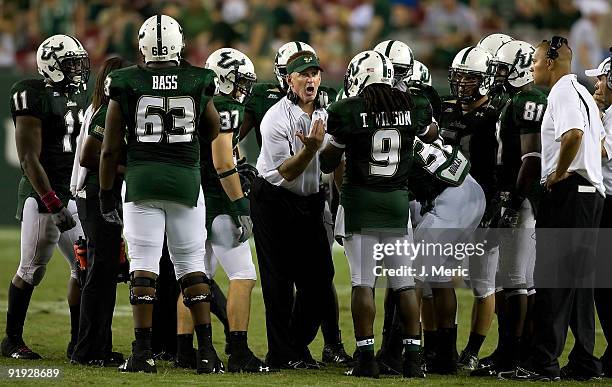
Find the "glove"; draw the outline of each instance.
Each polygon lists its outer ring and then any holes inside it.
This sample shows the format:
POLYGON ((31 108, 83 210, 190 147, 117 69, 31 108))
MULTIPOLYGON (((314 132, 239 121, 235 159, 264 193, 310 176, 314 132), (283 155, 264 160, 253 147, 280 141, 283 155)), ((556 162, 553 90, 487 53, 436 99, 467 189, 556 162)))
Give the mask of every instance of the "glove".
POLYGON ((41 196, 41 200, 46 207, 48 211, 52 214, 52 218, 55 224, 58 228, 60 232, 63 232, 71 229, 76 226, 76 222, 72 216, 70 212, 63 204, 54 191, 50 191, 45 194, 41 196))
POLYGON ((121 218, 119 215, 117 203, 113 194, 112 190, 106 190, 100 189, 99 196, 100 208, 103 219, 107 222, 117 226, 123 226, 121 218))
POLYGON ((246 162, 246 157, 241 158, 243 159, 238 160, 236 167, 240 177, 241 186, 244 194, 246 197, 250 192, 250 188, 253 181, 258 175, 258 172, 256 168, 246 162))
POLYGON ((248 240, 252 234, 253 225, 250 216, 249 202, 246 197, 242 197, 234 202, 233 203, 238 214, 237 217, 237 225, 241 230, 241 234, 238 240, 241 244, 242 243, 248 240))
POLYGON ((76 226, 76 222, 73 217, 70 211, 63 205, 58 212, 52 214, 52 218, 55 224, 58 228, 60 232, 64 232, 73 228, 76 226))
POLYGON ((499 221, 498 226, 500 228, 517 228, 519 221, 519 213, 517 210, 510 208, 505 208, 505 209, 499 221))

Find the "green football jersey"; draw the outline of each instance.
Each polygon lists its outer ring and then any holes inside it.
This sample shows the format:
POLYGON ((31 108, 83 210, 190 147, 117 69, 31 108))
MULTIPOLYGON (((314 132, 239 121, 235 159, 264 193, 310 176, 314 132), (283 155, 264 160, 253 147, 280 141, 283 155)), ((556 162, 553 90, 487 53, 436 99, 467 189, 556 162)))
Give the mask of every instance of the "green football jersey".
POLYGON ((499 109, 489 101, 469 112, 464 112, 460 103, 453 99, 443 100, 441 115, 439 123, 440 129, 439 133, 446 145, 459 146, 462 152, 471 161, 471 168, 470 173, 481 186, 487 199, 487 203, 492 200, 497 190, 497 165, 496 160, 498 145, 496 135, 496 125, 499 115, 499 109))
POLYGON ((127 129, 127 168, 125 177, 127 202, 146 200, 166 200, 196 207, 200 186, 200 147, 196 131, 202 113, 217 89, 216 75, 212 70, 200 68, 186 64, 179 67, 157 68, 134 66, 114 71, 106 78, 106 92, 109 97, 119 103, 127 129))
POLYGON ((365 187, 371 190, 385 192, 401 189, 406 189, 412 158, 413 141, 416 133, 421 131, 431 123, 432 119, 431 107, 427 99, 421 96, 411 96, 415 108, 409 110, 394 112, 392 117, 386 117, 379 113, 365 112, 364 101, 362 97, 352 97, 343 99, 330 105, 328 112, 327 132, 332 135, 341 143, 346 144, 346 166, 343 184, 365 187))
POLYGON ((408 179, 412 162, 413 143, 416 133, 421 131, 432 122, 431 106, 426 98, 419 96, 411 96, 414 106, 411 110, 395 112, 389 117, 382 113, 366 112, 363 97, 354 97, 346 98, 332 104, 328 109, 327 132, 335 137, 336 141, 345 145, 346 164, 341 193, 341 203, 345 211, 345 231, 350 232, 358 232, 365 228, 406 228, 409 214, 408 179))
MULTIPOLYGON (((212 234, 211 225, 215 217, 222 214, 227 214, 232 216, 236 216, 235 208, 231 203, 231 201, 223 189, 213 163, 211 144, 202 138, 200 141, 201 151, 200 155, 202 184, 206 203, 206 225, 209 239, 212 234)), ((240 126, 243 120, 244 112, 244 107, 241 103, 226 95, 217 95, 213 100, 216 108, 220 116, 220 133, 232 133, 232 145, 234 149, 237 146, 240 126)))
MULTIPOLYGON (((67 93, 55 88, 41 79, 22 80, 13 85, 10 94, 10 110, 15 124, 18 116, 32 116, 41 120, 41 151, 39 160, 46 173, 52 188, 65 205, 71 197, 70 188, 70 181, 76 146, 76 139, 80 132, 84 114, 87 104, 87 94, 83 87, 67 93)), ((33 197, 37 200, 40 212, 48 212, 27 177, 23 173, 18 192, 18 199, 17 218, 21 219, 23 204, 28 197, 33 197)))
MULTIPOLYGON (((277 83, 258 83, 253 86, 253 88, 245 103, 245 111, 253 115, 255 132, 258 145, 261 147, 261 140, 260 125, 266 112, 275 104, 287 94, 283 91, 282 91, 277 83)), ((321 85, 319 89, 327 93, 328 95, 328 100, 330 103, 336 99, 337 93, 335 89, 321 85)))
POLYGON ((521 157, 521 143, 520 136, 523 134, 540 134, 541 124, 547 104, 547 98, 545 94, 536 88, 529 90, 519 91, 515 94, 507 101, 502 110, 497 125, 497 136, 499 147, 497 154, 497 162, 500 166, 500 189, 506 191, 514 189, 522 162, 521 157))

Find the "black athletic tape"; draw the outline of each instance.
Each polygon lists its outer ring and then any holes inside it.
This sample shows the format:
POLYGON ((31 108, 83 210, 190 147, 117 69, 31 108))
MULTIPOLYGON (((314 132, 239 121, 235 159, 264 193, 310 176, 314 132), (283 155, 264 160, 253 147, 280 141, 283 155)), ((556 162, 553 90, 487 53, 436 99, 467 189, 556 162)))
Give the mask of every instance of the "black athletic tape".
POLYGON ((183 291, 187 288, 192 287, 190 286, 201 284, 205 284, 209 285, 210 281, 208 277, 204 274, 200 275, 191 275, 186 277, 182 277, 179 281, 180 286, 183 291))
POLYGON ((397 294, 398 294, 405 291, 415 290, 415 286, 408 286, 393 290, 394 293, 397 294))
POLYGON ((219 179, 220 179, 233 175, 233 174, 238 172, 236 167, 234 167, 231 169, 218 174, 219 179))
POLYGON ((156 280, 152 278, 146 277, 135 277, 132 273, 131 280, 131 286, 134 287, 143 287, 156 288, 156 280))

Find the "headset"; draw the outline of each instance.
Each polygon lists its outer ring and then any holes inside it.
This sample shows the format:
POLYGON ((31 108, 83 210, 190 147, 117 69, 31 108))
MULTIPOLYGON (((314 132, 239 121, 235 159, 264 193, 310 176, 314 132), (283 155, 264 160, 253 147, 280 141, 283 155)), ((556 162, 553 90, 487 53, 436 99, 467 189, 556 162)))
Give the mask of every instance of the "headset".
POLYGON ((546 54, 546 57, 553 60, 557 59, 559 56, 559 54, 557 50, 562 47, 563 44, 568 45, 568 41, 565 37, 557 36, 556 35, 552 37, 550 41, 544 40, 542 41, 545 42, 549 42, 549 47, 546 54))

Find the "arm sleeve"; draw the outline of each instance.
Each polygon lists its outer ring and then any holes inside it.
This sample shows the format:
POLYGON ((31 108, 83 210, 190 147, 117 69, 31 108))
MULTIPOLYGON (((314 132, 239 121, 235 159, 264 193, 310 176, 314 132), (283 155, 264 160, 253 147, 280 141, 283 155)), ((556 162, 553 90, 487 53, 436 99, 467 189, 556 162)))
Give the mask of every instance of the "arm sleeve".
MULTIPOLYGON (((577 91, 572 90, 568 90, 569 92, 564 97, 562 106, 558 109, 555 109, 553 115, 553 120, 555 132, 555 141, 560 142, 562 135, 572 129, 578 129, 584 132, 585 124, 585 119, 582 112, 580 97, 577 91)), ((549 106, 553 105, 554 101, 549 106)))
POLYGON ((411 112, 413 119, 413 126, 416 130, 416 134, 422 134, 426 133, 427 128, 433 121, 433 113, 431 105, 428 99, 424 97, 416 97, 412 96, 415 106, 413 112, 411 112))
POLYGON ((34 87, 23 82, 19 82, 13 86, 10 96, 10 105, 11 113, 14 119, 18 116, 33 116, 43 121, 45 117, 45 102, 42 91, 38 90, 34 87))

